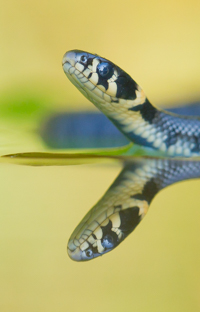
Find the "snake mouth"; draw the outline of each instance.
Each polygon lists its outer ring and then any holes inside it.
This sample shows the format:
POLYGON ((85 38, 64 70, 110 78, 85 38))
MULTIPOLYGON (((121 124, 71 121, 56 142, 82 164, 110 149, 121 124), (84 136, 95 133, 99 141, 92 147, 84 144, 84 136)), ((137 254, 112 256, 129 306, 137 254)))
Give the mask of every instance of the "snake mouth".
POLYGON ((75 68, 73 62, 69 60, 64 57, 62 63, 63 69, 65 73, 68 78, 76 88, 77 87, 81 93, 83 93, 84 96, 88 96, 87 95, 85 91, 82 84, 78 78, 77 75, 74 74, 75 68))

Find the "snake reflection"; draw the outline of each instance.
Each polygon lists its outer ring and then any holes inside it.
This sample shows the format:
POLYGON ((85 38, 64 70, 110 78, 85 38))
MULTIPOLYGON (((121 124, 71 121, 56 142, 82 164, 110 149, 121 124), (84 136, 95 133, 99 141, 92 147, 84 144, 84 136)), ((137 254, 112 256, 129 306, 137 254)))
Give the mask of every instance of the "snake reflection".
POLYGON ((98 203, 89 211, 76 228, 69 239, 68 246, 68 253, 71 259, 77 261, 84 261, 93 259, 106 253, 112 250, 120 244, 136 227, 145 216, 152 200, 159 191, 168 186, 174 183, 181 181, 200 177, 200 162, 198 161, 155 158, 139 158, 125 163, 122 170, 116 179, 98 203))

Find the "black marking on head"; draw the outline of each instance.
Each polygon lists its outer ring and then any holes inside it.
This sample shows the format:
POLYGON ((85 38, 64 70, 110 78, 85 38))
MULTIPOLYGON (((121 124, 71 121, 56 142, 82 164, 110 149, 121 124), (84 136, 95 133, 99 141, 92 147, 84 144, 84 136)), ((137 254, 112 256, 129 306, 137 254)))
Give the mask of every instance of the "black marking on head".
POLYGON ((119 227, 124 234, 126 236, 130 234, 135 228, 139 223, 141 220, 141 216, 139 215, 139 211, 140 211, 139 207, 136 206, 126 209, 119 212, 121 223, 120 227, 119 227))
POLYGON ((88 57, 87 63, 87 67, 88 66, 93 64, 93 61, 94 57, 88 57))
POLYGON ((103 79, 99 74, 98 78, 99 78, 97 85, 102 85, 105 89, 106 91, 108 88, 108 83, 106 79, 103 79))
POLYGON ((105 234, 110 234, 112 227, 112 223, 110 219, 108 223, 106 226, 101 226, 101 228, 103 232, 103 236, 107 235, 105 234))
POLYGON ((92 75, 92 74, 91 72, 88 76, 88 79, 90 79, 92 75))
POLYGON ((157 114, 157 109, 152 105, 151 104, 148 100, 147 98, 144 104, 142 104, 129 108, 129 110, 136 111, 140 111, 141 114, 143 119, 146 121, 149 121, 147 122, 152 123, 154 118, 155 118, 156 112, 157 114))
POLYGON ((137 85, 135 81, 126 73, 119 68, 117 68, 118 70, 119 76, 115 82, 117 83, 117 92, 116 97, 119 98, 123 99, 132 100, 136 99, 136 95, 137 85))

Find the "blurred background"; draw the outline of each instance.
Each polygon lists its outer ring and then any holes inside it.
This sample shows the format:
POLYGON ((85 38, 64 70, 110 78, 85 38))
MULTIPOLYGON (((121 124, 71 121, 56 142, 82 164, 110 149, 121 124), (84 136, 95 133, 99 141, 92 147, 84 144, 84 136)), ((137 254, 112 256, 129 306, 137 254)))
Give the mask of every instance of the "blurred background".
MULTIPOLYGON (((153 311, 196 311, 200 310, 199 231, 199 182, 192 181, 180 184, 162 192, 154 201, 147 216, 138 228, 119 248, 103 257, 87 263, 74 263, 68 257, 66 251, 67 240, 74 228, 87 211, 103 194, 120 170, 120 166, 87 166, 36 168, 1 164, 0 197, 1 216, 0 221, 1 250, 0 271, 1 312, 20 311, 87 311, 91 309, 97 311, 136 311, 140 312, 153 311)), ((200 100, 200 42, 199 38, 200 28, 199 10, 200 2, 196 0, 185 1, 168 1, 126 0, 122 2, 110 1, 69 1, 65 0, 45 1, 1 0, 0 21, 0 131, 1 153, 45 150, 44 142, 32 132, 51 114, 68 111, 95 110, 92 104, 83 97, 68 80, 64 74, 61 65, 62 57, 67 50, 78 49, 96 53, 111 60, 130 74, 144 89, 151 102, 158 106, 175 106, 200 100)))
POLYGON ((200 23, 199 18, 199 1, 166 1, 126 1, 122 3, 114 1, 107 1, 96 2, 87 0, 83 3, 79 1, 36 1, 32 3, 22 0, 17 1, 1 1, 1 14, 0 18, 1 26, 1 65, 1 76, 0 80, 1 94, 12 90, 29 92, 34 96, 46 96, 48 104, 60 109, 79 104, 91 106, 69 83, 62 70, 61 63, 63 55, 66 51, 75 48, 97 53, 115 62, 130 74, 138 83, 142 85, 151 101, 157 105, 172 104, 199 98, 199 82, 200 78, 199 71, 200 67, 199 56, 200 47, 199 36, 200 23))

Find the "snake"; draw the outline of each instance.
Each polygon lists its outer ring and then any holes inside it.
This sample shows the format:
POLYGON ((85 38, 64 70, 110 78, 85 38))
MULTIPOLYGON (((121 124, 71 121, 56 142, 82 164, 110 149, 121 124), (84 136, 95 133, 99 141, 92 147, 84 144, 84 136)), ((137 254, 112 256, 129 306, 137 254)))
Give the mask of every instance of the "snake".
POLYGON ((123 168, 117 178, 99 201, 85 216, 75 229, 69 240, 67 249, 69 257, 75 261, 85 261, 93 259, 103 255, 111 251, 119 245, 132 232, 145 216, 155 195, 164 188, 179 181, 196 178, 200 178, 200 162, 196 160, 180 160, 172 158, 155 158, 138 158, 124 163, 123 168))
POLYGON ((167 186, 182 180, 200 177, 200 162, 196 160, 180 160, 175 157, 194 157, 200 155, 200 119, 196 117, 184 116, 161 110, 150 103, 143 90, 126 72, 109 60, 94 54, 79 50, 71 50, 64 54, 62 65, 65 74, 77 89, 101 111, 134 145, 143 147, 151 155, 152 150, 157 157, 161 155, 168 158, 142 158, 125 161, 122 171, 105 194, 99 201, 86 215, 74 230, 69 240, 67 248, 68 254, 71 259, 77 261, 87 261, 103 255, 113 250, 133 231, 145 216, 153 199, 158 192, 167 186))
POLYGON ((132 142, 137 146, 142 146, 148 152, 155 152, 155 155, 162 155, 172 157, 194 157, 200 155, 200 118, 191 116, 184 116, 172 113, 159 109, 150 103, 143 90, 125 71, 109 60, 94 54, 79 50, 72 50, 65 53, 62 62, 64 72, 68 78, 80 92, 98 108, 101 112, 105 114, 114 125, 132 142))

